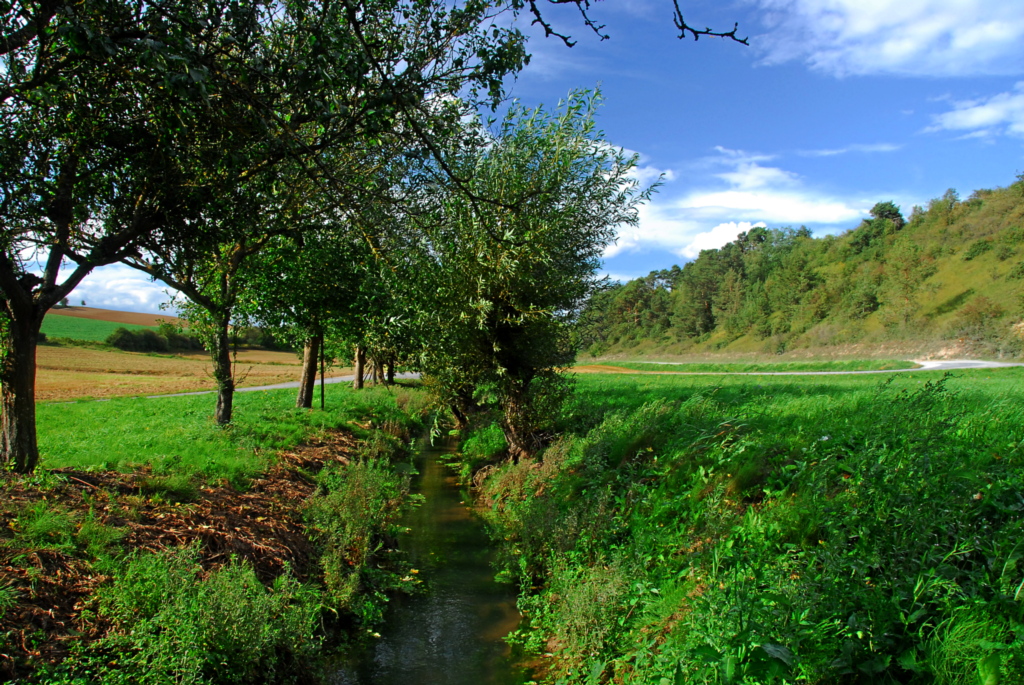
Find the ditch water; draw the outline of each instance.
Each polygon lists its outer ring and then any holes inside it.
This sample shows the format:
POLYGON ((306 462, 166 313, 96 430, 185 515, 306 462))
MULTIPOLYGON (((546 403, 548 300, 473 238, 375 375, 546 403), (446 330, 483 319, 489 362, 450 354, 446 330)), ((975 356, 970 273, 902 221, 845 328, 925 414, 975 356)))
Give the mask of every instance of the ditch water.
POLYGON ((412 529, 401 538, 400 547, 426 586, 426 593, 393 598, 379 637, 335 674, 332 682, 337 685, 518 685, 528 682, 528 674, 512 662, 510 648, 502 639, 517 626, 520 620, 513 586, 496 583, 491 565, 493 553, 482 521, 477 517, 450 469, 438 459, 450 449, 428 446, 420 450, 412 491, 423 495, 423 503, 407 512, 399 524, 412 529))

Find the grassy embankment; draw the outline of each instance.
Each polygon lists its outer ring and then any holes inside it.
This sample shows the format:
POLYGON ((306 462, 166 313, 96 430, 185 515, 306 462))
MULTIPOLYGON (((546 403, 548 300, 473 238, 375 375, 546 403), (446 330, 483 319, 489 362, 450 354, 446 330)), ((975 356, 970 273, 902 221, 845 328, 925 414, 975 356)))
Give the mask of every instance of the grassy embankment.
POLYGON ((613 369, 622 369, 634 371, 669 373, 760 373, 825 372, 871 371, 912 369, 920 366, 914 362, 899 360, 828 360, 824 361, 763 362, 740 361, 711 363, 707 362, 679 363, 631 362, 616 362, 612 364, 592 364, 582 367, 587 370, 600 371, 603 365, 613 369))
POLYGON ((379 617, 385 593, 415 584, 400 561, 385 553, 394 544, 391 523, 406 499, 408 468, 399 464, 412 431, 418 428, 424 405, 422 393, 412 389, 354 391, 328 387, 328 412, 294 410, 292 390, 246 393, 236 399, 236 421, 228 430, 212 426, 210 396, 47 404, 38 406, 42 464, 35 477, 6 477, 0 507, 0 675, 30 677, 49 683, 311 682, 323 647, 337 635, 331 627, 369 625, 379 617))
MULTIPOLYGON (((534 463, 498 464, 476 474, 488 517, 504 553, 503 571, 521 583, 526 623, 516 637, 538 654, 551 656, 548 678, 561 683, 676 683, 863 682, 1024 683, 1024 498, 1024 409, 1019 395, 1024 369, 963 372, 949 378, 930 372, 880 377, 770 377, 588 376, 579 378, 579 392, 562 414, 560 436, 534 463)), ((504 445, 496 426, 478 425, 463 444, 467 472, 498 458, 504 445)))

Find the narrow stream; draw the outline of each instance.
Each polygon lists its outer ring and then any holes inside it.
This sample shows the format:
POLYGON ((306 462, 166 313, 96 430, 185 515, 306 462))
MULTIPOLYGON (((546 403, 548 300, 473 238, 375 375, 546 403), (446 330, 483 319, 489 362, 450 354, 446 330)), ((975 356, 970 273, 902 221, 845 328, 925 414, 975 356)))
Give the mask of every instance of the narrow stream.
POLYGON ((332 681, 338 685, 520 685, 528 681, 528 675, 511 662, 509 646, 501 639, 519 624, 514 587, 495 583, 490 544, 482 522, 474 514, 450 470, 437 459, 448 450, 427 446, 421 450, 417 466, 421 473, 413 481, 413 491, 425 496, 422 504, 406 513, 400 523, 412 530, 402 537, 400 546, 428 588, 425 594, 393 599, 379 638, 351 663, 341 667, 332 681))

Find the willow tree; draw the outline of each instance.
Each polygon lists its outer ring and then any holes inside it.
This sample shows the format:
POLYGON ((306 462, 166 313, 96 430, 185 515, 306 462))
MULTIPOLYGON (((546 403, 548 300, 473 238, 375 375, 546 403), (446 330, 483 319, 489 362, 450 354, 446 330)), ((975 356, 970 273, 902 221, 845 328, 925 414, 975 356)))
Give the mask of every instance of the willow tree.
POLYGON ((424 373, 458 415, 478 387, 488 386, 500 404, 501 424, 513 458, 531 455, 542 445, 545 428, 569 386, 564 369, 572 363, 577 352, 576 323, 580 312, 600 281, 596 273, 604 249, 614 241, 618 226, 636 224, 638 205, 648 198, 652 188, 642 188, 632 173, 638 159, 607 143, 593 121, 600 96, 585 91, 575 92, 554 111, 513 106, 497 130, 483 134, 476 149, 454 155, 449 164, 463 180, 459 192, 448 192, 433 212, 415 218, 426 238, 423 321, 435 334, 421 356, 424 373))

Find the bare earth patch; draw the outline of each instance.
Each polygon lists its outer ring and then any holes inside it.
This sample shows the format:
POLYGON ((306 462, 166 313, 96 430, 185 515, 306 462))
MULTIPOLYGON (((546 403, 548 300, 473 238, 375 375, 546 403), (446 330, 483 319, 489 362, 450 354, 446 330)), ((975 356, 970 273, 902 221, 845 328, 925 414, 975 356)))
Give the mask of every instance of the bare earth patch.
POLYGON ((154 314, 127 312, 86 307, 67 307, 49 310, 48 314, 112 322, 117 323, 147 326, 157 326, 164 322, 179 324, 179 318, 165 314, 154 314))

